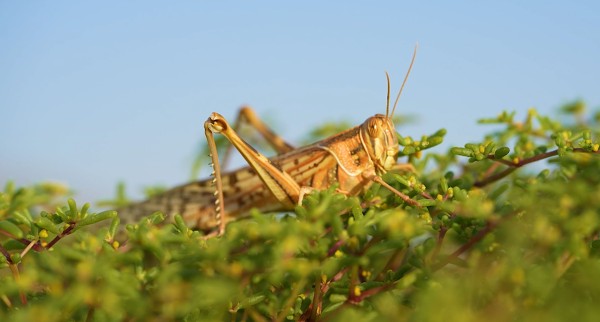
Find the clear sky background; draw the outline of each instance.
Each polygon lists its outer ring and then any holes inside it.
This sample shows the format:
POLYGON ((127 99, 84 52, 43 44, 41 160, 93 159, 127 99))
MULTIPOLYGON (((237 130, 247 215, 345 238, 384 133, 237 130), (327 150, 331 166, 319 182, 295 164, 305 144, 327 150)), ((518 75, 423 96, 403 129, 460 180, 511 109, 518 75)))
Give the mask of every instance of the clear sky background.
POLYGON ((490 128, 475 125, 477 118, 495 116, 505 109, 518 111, 521 118, 531 106, 545 113, 554 113, 561 104, 581 98, 596 110, 600 103, 600 1, 448 1, 440 3, 413 1, 107 1, 0 1, 0 185, 10 179, 21 185, 44 181, 56 181, 68 184, 81 202, 113 197, 117 181, 126 181, 130 195, 139 196, 144 185, 162 184, 170 186, 186 182, 197 145, 204 139, 203 123, 213 110, 233 120, 238 106, 251 103, 262 116, 275 121, 275 128, 291 142, 298 141, 313 127, 327 121, 344 119, 358 124, 371 115, 384 112, 386 91, 384 71, 390 71, 394 90, 400 85, 416 42, 420 49, 410 78, 399 104, 398 112, 416 116, 415 123, 399 129, 401 133, 419 137, 444 127, 449 131, 445 145, 438 150, 480 139, 490 128))

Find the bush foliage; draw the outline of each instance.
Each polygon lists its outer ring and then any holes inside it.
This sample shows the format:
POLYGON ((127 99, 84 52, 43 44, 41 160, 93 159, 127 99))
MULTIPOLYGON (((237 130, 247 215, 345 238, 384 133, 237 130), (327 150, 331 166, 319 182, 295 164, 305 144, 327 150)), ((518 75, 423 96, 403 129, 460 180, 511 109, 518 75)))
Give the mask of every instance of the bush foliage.
MULTIPOLYGON (((599 135, 600 112, 590 117, 581 101, 564 106, 562 123, 531 110, 521 121, 513 112, 480 121, 495 124, 496 131, 475 142, 452 148, 448 153, 421 152, 441 142, 445 130, 417 139, 400 136, 401 152, 417 171, 385 174, 385 180, 420 204, 410 205, 375 183, 364 196, 347 198, 333 189, 310 194, 294 213, 274 215, 254 213, 250 219, 230 223, 224 236, 207 240, 185 226, 180 218, 166 224, 162 213, 149 214, 141 223, 126 226, 127 243, 116 234, 121 228, 116 211, 89 213, 89 205, 77 206, 64 187, 47 183, 18 189, 9 183, 0 195, 0 300, 0 320, 7 321, 169 321, 273 321, 306 320, 342 321, 423 320, 432 321, 597 320, 600 300, 600 170, 599 135), (98 232, 89 228, 101 221, 112 222, 98 232)), ((121 192, 117 203, 125 201, 121 192)))

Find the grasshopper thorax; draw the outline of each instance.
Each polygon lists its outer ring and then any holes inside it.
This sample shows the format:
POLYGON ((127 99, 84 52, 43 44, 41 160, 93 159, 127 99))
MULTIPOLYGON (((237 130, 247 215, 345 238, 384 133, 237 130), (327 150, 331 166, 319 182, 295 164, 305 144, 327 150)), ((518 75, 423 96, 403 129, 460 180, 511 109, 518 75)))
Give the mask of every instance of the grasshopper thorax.
POLYGON ((389 117, 381 114, 376 114, 376 115, 367 119, 360 127, 360 135, 361 141, 371 159, 375 165, 378 172, 385 172, 393 167, 396 163, 399 150, 398 138, 397 138, 394 125, 389 117))

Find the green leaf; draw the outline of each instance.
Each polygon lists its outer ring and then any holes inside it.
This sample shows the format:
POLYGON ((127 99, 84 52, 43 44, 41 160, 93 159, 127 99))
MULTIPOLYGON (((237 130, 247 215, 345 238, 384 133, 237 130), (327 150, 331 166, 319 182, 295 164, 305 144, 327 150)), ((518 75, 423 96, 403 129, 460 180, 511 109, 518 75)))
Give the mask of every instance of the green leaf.
POLYGON ((586 109, 586 103, 580 100, 578 100, 571 103, 563 105, 561 108, 561 112, 568 114, 580 114, 584 113, 586 109))
POLYGON ((120 223, 120 218, 117 216, 115 216, 112 220, 108 232, 109 236, 111 239, 114 238, 120 223))
POLYGON ((50 232, 57 235, 59 234, 59 230, 57 226, 53 221, 46 217, 38 217, 34 224, 40 228, 45 229, 50 232))
POLYGON ((440 189, 439 193, 441 194, 445 194, 447 192, 448 188, 448 181, 446 177, 441 177, 440 180, 440 189))
POLYGON ((429 143, 428 148, 430 148, 438 145, 442 143, 443 141, 443 137, 440 137, 437 136, 429 138, 429 143))
POLYGON ((174 225, 176 229, 184 235, 187 235, 187 233, 189 229, 185 223, 182 216, 178 214, 174 216, 174 225))
POLYGON ((472 157, 474 154, 473 150, 468 148, 454 147, 452 147, 450 151, 451 151, 452 154, 457 155, 468 157, 472 157))
POLYGON ((19 241, 13 239, 9 239, 2 244, 2 248, 3 246, 5 250, 10 251, 19 251, 23 250, 26 246, 25 244, 19 241))
POLYGON ((78 211, 76 203, 74 199, 70 198, 68 200, 69 211, 68 216, 69 221, 70 220, 76 220, 79 212, 78 211))
POLYGON ((497 159, 502 159, 502 158, 510 153, 510 148, 506 147, 501 147, 497 149, 496 150, 494 153, 494 158, 497 159))
POLYGON ((28 210, 25 210, 21 211, 15 211, 12 215, 16 223, 17 222, 19 224, 23 224, 30 225, 32 220, 31 215, 30 215, 28 210))
POLYGON ((403 156, 404 155, 408 155, 416 153, 416 151, 415 147, 411 146, 405 146, 402 151, 403 156))
POLYGON ((113 210, 108 210, 97 214, 91 215, 84 219, 77 222, 77 227, 81 227, 93 224, 109 219, 114 218, 117 216, 117 212, 113 210))
POLYGON ((10 255, 13 264, 19 264, 21 262, 22 258, 20 254, 18 253, 13 253, 15 254, 11 254, 11 257, 10 255))
POLYGON ((418 204, 423 207, 435 206, 437 205, 437 201, 434 199, 420 199, 416 201, 419 203, 418 204))
POLYGON ((90 204, 89 203, 85 203, 80 212, 80 218, 83 219, 87 216, 87 211, 89 210, 90 206, 90 204))
POLYGON ((446 135, 447 134, 447 130, 444 128, 443 128, 439 130, 432 135, 432 137, 442 137, 446 135))
POLYGON ((0 221, 0 231, 3 231, 11 235, 15 238, 23 238, 24 234, 20 227, 16 225, 12 222, 8 220, 4 220, 0 221))

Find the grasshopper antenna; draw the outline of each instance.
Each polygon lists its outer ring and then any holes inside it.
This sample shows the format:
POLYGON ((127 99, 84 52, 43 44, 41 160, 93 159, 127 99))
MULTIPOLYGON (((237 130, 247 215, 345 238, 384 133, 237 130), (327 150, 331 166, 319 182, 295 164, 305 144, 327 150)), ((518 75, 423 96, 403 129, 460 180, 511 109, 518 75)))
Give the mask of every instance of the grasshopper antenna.
POLYGON ((386 117, 387 119, 389 114, 390 96, 390 78, 388 72, 386 71, 385 73, 387 81, 387 92, 386 109, 386 117))
MULTIPOLYGON (((404 87, 406 83, 412 69, 416 57, 418 46, 418 42, 415 46, 412 58, 407 72, 404 79, 397 96, 395 102, 393 106, 392 112, 389 118, 392 118, 394 114, 398 102, 404 87)), ((388 98, 389 96, 389 77, 388 79, 388 98)), ((386 111, 386 116, 387 114, 387 109, 386 111)), ((389 97, 388 100, 389 102, 389 97)))

